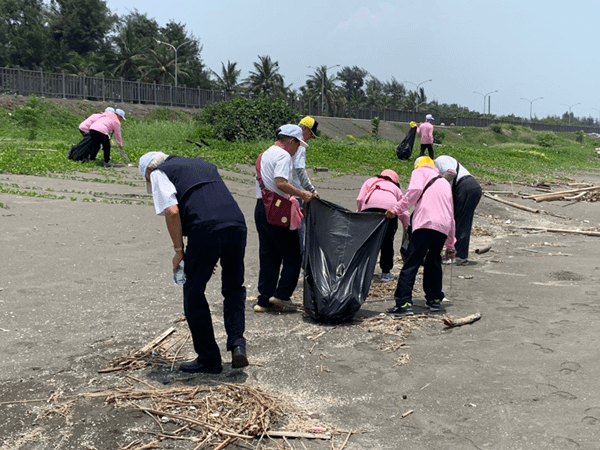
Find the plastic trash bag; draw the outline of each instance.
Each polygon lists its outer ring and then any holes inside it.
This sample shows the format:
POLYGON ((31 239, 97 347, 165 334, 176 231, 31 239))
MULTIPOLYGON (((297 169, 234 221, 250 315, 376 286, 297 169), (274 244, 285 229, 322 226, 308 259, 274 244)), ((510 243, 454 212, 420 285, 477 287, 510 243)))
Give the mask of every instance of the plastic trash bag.
POLYGON ((68 154, 68 158, 75 161, 80 161, 84 160, 89 159, 91 150, 94 146, 94 142, 91 137, 89 133, 85 133, 81 141, 77 144, 73 145, 70 149, 68 154))
POLYGON ((339 323, 349 320, 355 315, 367 298, 381 245, 388 224, 384 214, 375 212, 353 212, 333 203, 320 199, 313 199, 307 204, 305 248, 303 265, 304 271, 304 292, 303 303, 306 313, 317 322, 339 323))
POLYGON ((416 136, 416 127, 411 127, 402 142, 397 146, 396 151, 397 157, 401 160, 407 160, 411 157, 416 136))

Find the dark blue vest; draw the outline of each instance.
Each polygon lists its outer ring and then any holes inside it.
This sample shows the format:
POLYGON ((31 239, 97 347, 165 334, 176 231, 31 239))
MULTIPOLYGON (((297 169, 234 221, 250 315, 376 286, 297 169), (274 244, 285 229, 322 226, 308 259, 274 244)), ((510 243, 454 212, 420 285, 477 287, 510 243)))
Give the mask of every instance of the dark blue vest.
POLYGON ((234 225, 240 225, 245 226, 245 220, 241 210, 219 174, 216 166, 198 158, 190 158, 175 156, 169 156, 164 163, 157 167, 163 171, 176 188, 176 192, 183 231, 183 235, 189 235, 190 231, 199 232, 208 232, 234 225))

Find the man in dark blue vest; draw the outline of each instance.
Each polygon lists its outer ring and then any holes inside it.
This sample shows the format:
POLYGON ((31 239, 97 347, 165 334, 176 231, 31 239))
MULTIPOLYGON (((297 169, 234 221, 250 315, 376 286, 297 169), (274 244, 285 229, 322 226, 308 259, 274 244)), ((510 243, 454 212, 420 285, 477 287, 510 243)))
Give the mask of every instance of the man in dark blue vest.
POLYGON ((184 260, 186 281, 183 287, 185 316, 191 332, 194 348, 198 356, 194 361, 181 363, 180 370, 193 373, 220 373, 222 369, 220 351, 215 339, 209 306, 205 294, 205 288, 219 260, 221 264, 224 324, 227 334, 227 350, 232 352, 232 368, 247 367, 246 342, 244 338, 246 289, 244 285, 244 260, 247 232, 244 216, 237 203, 223 181, 215 166, 201 159, 169 156, 161 152, 148 152, 140 158, 138 170, 146 180, 148 193, 152 193, 156 213, 165 216, 167 228, 174 246, 173 273, 184 260), (187 247, 184 248, 183 236, 187 236, 187 247))

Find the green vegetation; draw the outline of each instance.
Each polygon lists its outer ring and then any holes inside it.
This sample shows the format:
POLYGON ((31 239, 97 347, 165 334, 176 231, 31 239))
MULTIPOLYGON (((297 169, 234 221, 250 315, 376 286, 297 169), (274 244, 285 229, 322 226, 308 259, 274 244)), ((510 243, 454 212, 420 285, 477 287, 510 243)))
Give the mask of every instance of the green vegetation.
MULTIPOLYGON (((501 125, 492 129, 452 127, 437 131, 436 155, 449 154, 465 164, 472 173, 483 181, 500 182, 563 179, 578 171, 597 171, 600 167, 600 157, 593 150, 600 146, 600 140, 591 136, 574 133, 561 133, 535 132, 528 128, 511 125, 501 125)), ((81 139, 76 126, 84 117, 50 102, 41 101, 23 106, 34 111, 0 109, 0 172, 79 178, 77 172, 93 172, 99 175, 93 180, 114 183, 131 183, 122 179, 118 169, 106 169, 98 165, 71 161, 67 157, 69 148, 81 139), (36 141, 29 140, 31 122, 22 120, 23 115, 38 115, 43 119, 35 123, 36 141)), ((204 156, 219 167, 240 172, 238 164, 253 165, 257 156, 273 143, 274 137, 255 140, 238 139, 232 142, 216 138, 217 122, 206 123, 205 113, 194 117, 167 110, 161 111, 144 120, 129 116, 123 127, 124 149, 134 164, 145 152, 157 150, 170 154, 193 157, 204 156), (209 146, 198 147, 186 142, 186 138, 195 142, 204 139, 209 146)), ((403 184, 408 181, 417 149, 410 161, 399 161, 394 154, 398 142, 373 138, 368 132, 363 136, 332 139, 324 135, 311 141, 307 156, 307 167, 328 167, 332 173, 372 175, 391 167, 400 174, 403 184)), ((112 159, 121 162, 119 151, 112 151, 112 159)), ((269 123, 278 123, 274 114, 264 120, 269 123)), ((297 123, 298 117, 284 116, 288 122, 297 123)), ((246 123, 248 116, 238 116, 239 122, 246 123)))

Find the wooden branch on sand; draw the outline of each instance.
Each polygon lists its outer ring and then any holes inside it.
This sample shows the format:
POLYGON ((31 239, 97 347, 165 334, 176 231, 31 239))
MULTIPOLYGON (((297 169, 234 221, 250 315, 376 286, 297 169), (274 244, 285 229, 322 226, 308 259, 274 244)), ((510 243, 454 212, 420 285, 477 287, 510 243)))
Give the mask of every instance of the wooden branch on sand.
POLYGON ((558 200, 573 194, 584 193, 589 191, 600 190, 600 185, 596 185, 594 186, 588 187, 563 191, 552 193, 537 195, 529 195, 521 197, 524 199, 532 199, 537 202, 544 201, 558 200))
POLYGON ((449 327, 456 327, 472 323, 480 319, 482 314, 477 313, 461 318, 457 318, 445 317, 443 320, 444 324, 449 327))
POLYGON ((594 231, 568 230, 570 229, 558 229, 541 227, 525 226, 516 227, 520 229, 525 229, 538 231, 542 231, 560 233, 577 234, 581 235, 594 236, 600 236, 600 232, 594 231))
POLYGON ((501 199, 490 194, 486 192, 484 194, 485 198, 486 197, 510 206, 530 212, 534 213, 538 213, 541 212, 537 209, 531 208, 527 206, 521 205, 517 203, 508 201, 508 200, 501 199))
POLYGON ((320 439, 327 440, 331 439, 331 433, 312 433, 304 432, 282 431, 276 431, 268 431, 264 434, 269 437, 286 437, 297 438, 316 439, 320 439))

